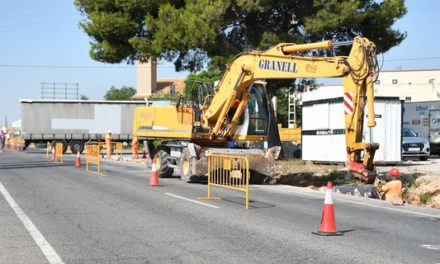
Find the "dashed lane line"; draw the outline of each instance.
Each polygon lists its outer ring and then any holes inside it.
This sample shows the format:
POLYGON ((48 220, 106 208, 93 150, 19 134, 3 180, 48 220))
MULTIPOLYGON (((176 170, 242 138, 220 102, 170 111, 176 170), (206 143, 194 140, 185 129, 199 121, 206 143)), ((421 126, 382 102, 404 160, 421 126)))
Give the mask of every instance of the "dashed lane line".
POLYGON ((50 264, 64 264, 63 260, 60 257, 29 218, 25 213, 19 206, 15 201, 0 181, 0 191, 3 195, 5 199, 8 203, 24 226, 41 250, 50 264))
POLYGON ((163 193, 166 195, 183 200, 191 202, 197 204, 209 207, 211 208, 220 209, 221 207, 216 206, 206 203, 191 199, 177 195, 169 193, 163 193))

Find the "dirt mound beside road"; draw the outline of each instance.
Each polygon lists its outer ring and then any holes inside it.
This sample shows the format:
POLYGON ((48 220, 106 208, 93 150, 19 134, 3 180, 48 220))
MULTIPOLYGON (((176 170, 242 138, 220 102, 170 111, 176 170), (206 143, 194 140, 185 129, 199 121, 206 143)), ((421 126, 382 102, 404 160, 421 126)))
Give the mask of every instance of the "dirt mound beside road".
POLYGON ((408 188, 407 192, 407 202, 411 204, 425 206, 427 207, 440 209, 440 177, 436 176, 421 176, 415 180, 413 184, 408 188))

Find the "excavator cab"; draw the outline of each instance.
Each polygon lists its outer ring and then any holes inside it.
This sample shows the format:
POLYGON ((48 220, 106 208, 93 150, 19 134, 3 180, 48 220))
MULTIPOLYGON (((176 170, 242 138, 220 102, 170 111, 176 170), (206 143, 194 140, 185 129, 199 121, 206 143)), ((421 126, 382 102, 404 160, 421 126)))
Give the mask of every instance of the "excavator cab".
POLYGON ((257 135, 266 136, 268 129, 269 113, 268 109, 267 98, 265 90, 266 89, 264 85, 259 83, 255 83, 249 87, 248 91, 250 94, 247 111, 249 118, 249 122, 247 134, 250 135, 257 135))

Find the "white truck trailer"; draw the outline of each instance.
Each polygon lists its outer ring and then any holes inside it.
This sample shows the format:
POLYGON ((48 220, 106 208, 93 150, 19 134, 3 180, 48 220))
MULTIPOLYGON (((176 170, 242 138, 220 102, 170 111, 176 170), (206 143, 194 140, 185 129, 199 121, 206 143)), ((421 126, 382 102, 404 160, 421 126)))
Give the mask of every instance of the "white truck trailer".
POLYGON ((32 143, 38 144, 50 142, 53 144, 58 143, 63 143, 65 152, 69 145, 73 153, 83 152, 85 142, 92 140, 104 140, 106 132, 111 131, 113 141, 118 142, 128 142, 132 140, 132 130, 135 108, 141 106, 145 106, 146 102, 142 101, 106 101, 72 100, 41 100, 21 99, 22 135, 25 142, 25 149, 32 143))
POLYGON ((426 139, 430 141, 431 154, 440 155, 440 101, 428 101, 424 102, 408 102, 404 103, 404 107, 403 122, 404 127, 409 128, 413 130, 421 137, 426 139))

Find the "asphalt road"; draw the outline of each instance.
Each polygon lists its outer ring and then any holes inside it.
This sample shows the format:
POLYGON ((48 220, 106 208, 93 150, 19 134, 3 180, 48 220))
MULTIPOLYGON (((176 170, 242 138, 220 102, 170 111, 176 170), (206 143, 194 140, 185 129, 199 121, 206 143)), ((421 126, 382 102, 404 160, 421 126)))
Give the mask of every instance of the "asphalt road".
POLYGON ((73 155, 63 164, 56 164, 48 160, 44 154, 9 152, 0 153, 0 214, 0 263, 216 263, 440 263, 440 210, 408 206, 394 207, 380 201, 335 195, 336 226, 339 231, 344 231, 344 235, 337 237, 322 237, 311 234, 319 228, 322 212, 323 194, 288 186, 252 185, 251 190, 251 208, 247 211, 244 206, 244 194, 233 191, 214 188, 214 194, 224 199, 213 201, 197 201, 197 197, 206 196, 207 186, 202 184, 184 184, 178 179, 160 179, 161 187, 148 187, 146 167, 139 165, 109 161, 103 163, 103 176, 73 166, 73 155))

